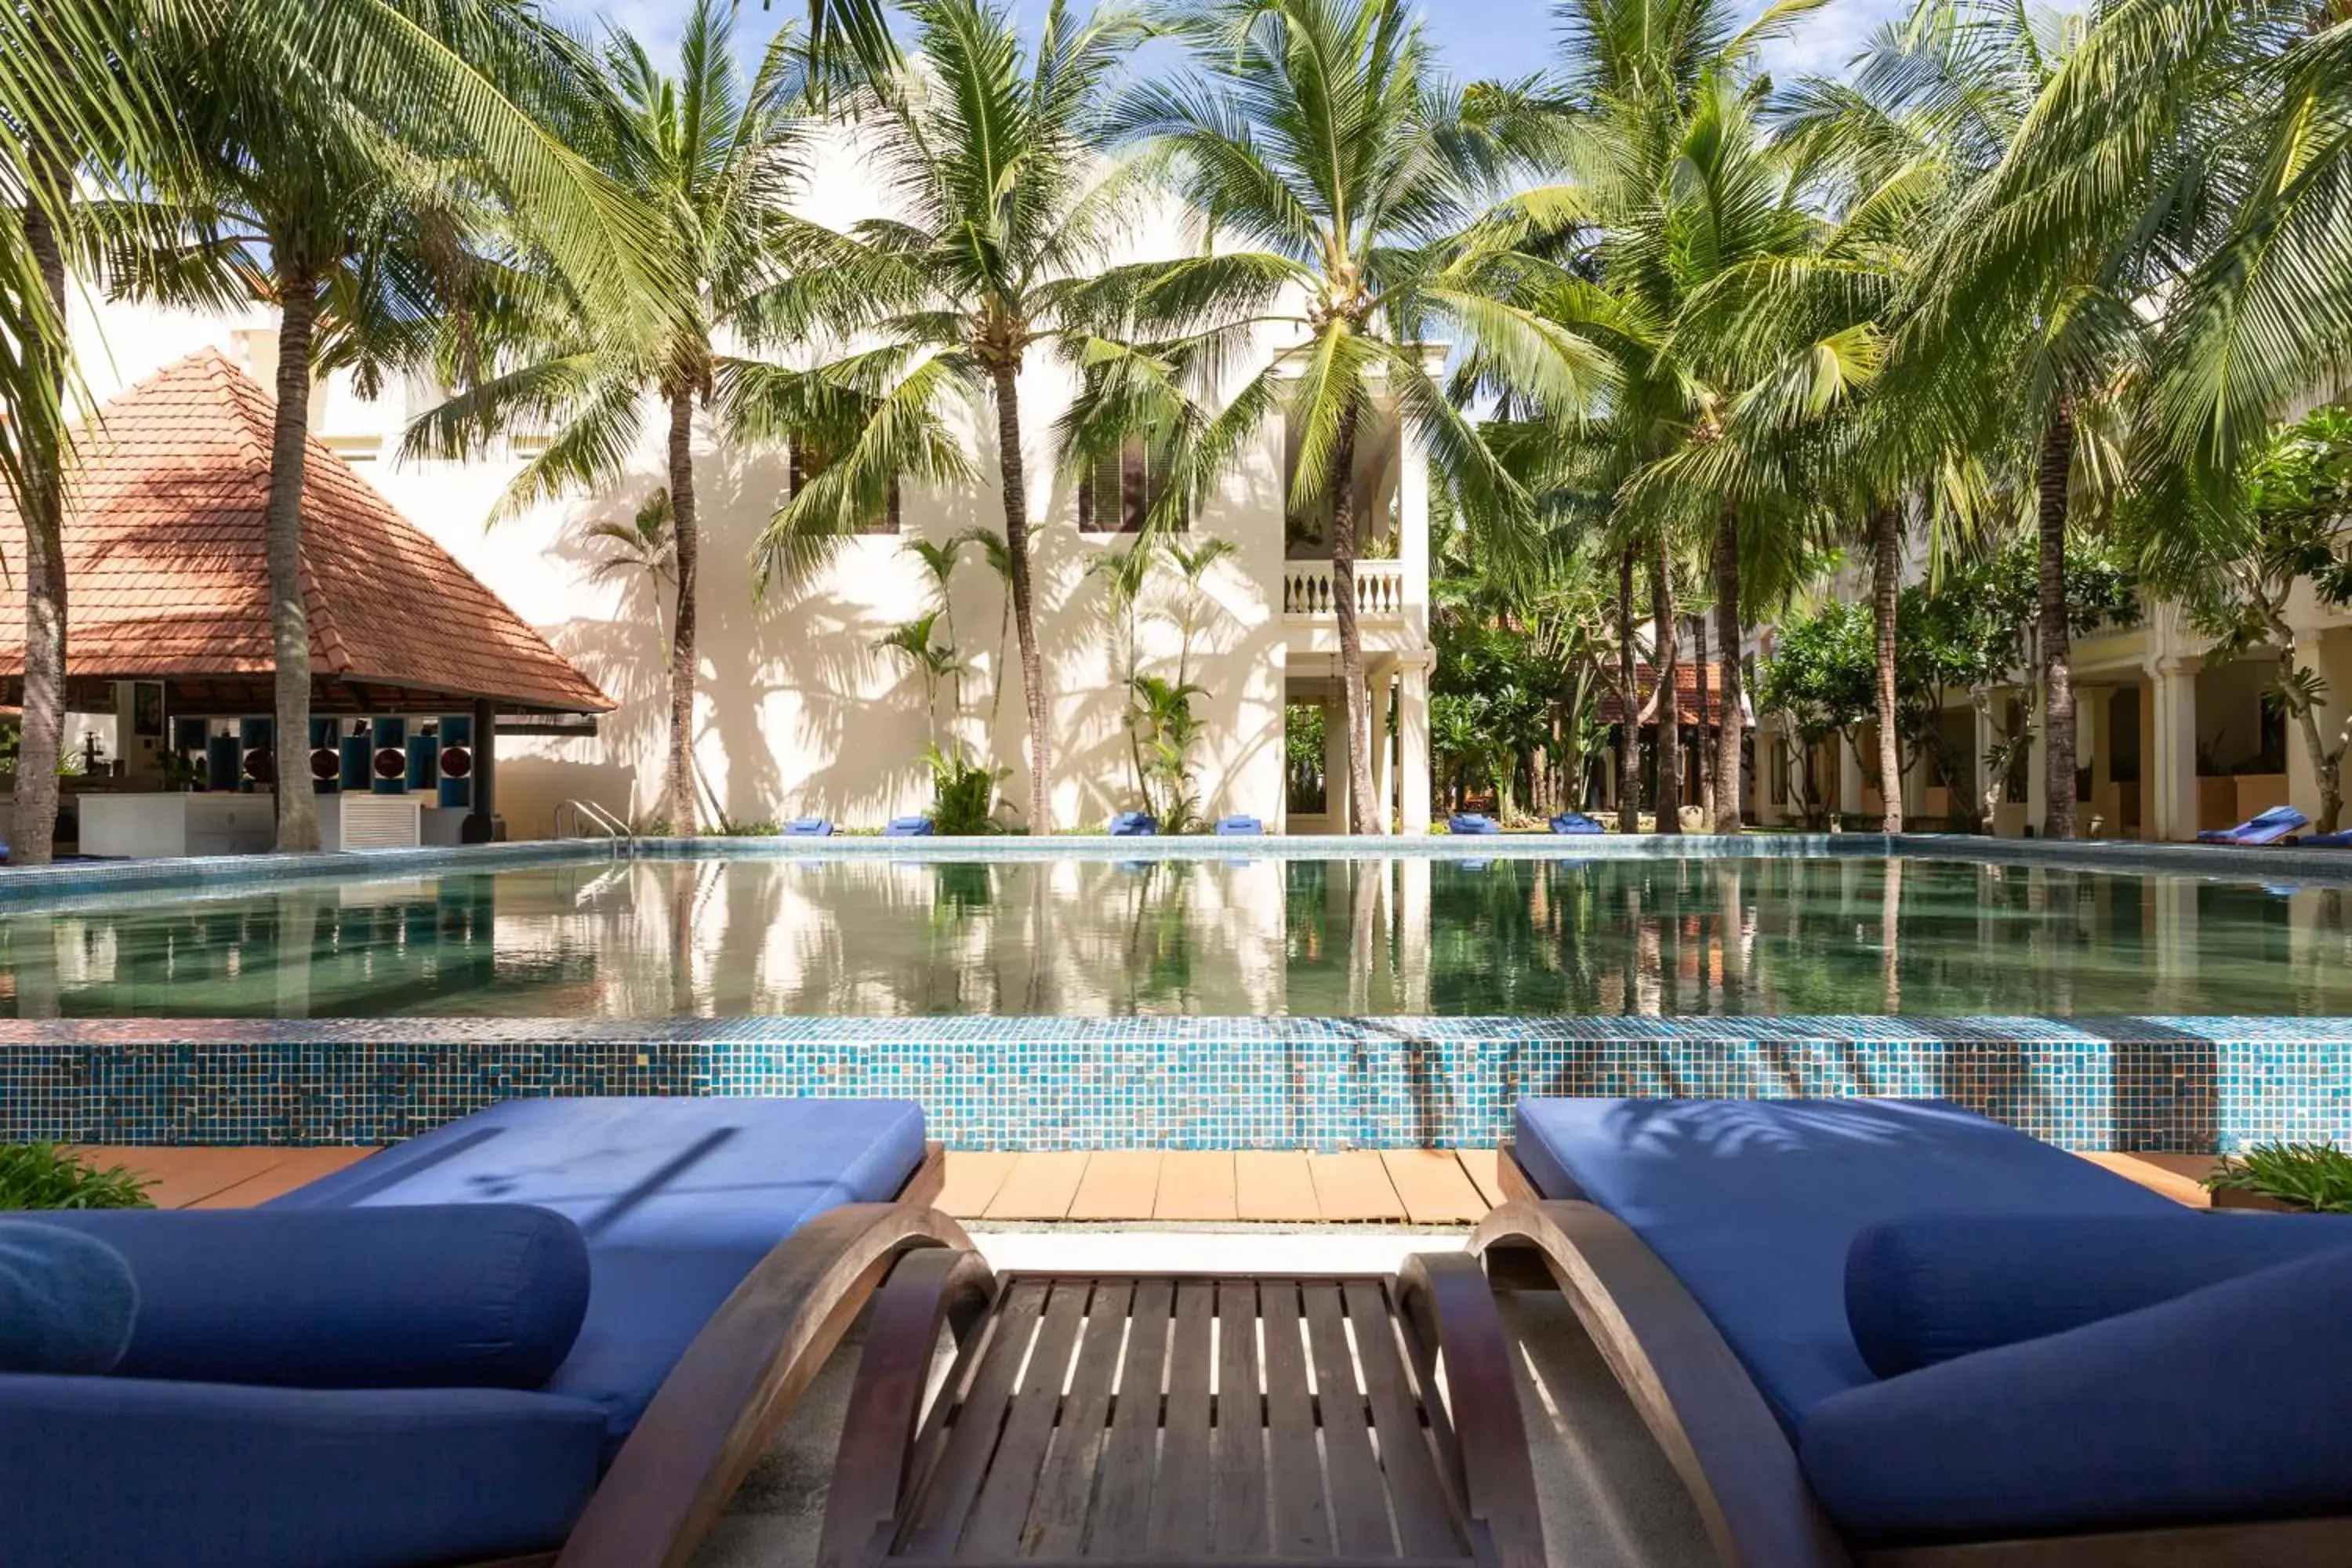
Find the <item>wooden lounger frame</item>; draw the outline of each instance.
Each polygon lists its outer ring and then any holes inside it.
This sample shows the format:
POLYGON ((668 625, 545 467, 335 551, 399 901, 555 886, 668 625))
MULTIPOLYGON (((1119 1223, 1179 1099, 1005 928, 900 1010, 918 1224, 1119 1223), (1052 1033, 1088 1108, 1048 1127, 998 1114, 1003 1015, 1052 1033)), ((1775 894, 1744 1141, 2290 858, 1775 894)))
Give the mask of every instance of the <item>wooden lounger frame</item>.
POLYGON ((1412 1258, 1397 1277, 1307 1279, 1177 1276, 1011 1276, 1000 1284, 977 1255, 932 1252, 907 1258, 881 1290, 868 1330, 828 1498, 818 1568, 855 1568, 908 1560, 995 1565, 1092 1563, 1269 1568, 1276 1558, 1309 1557, 1335 1568, 1544 1568, 1542 1524, 1507 1343, 1484 1269, 1463 1254, 1412 1258), (932 1388, 943 1330, 958 1352, 944 1384, 932 1388), (1319 1449, 1329 1465, 1328 1511, 1319 1449))
POLYGON ((1590 1202, 1545 1199, 1505 1142, 1501 1149, 1500 1183, 1507 1201, 1478 1226, 1470 1246, 1497 1283, 1559 1288, 1687 1489, 1721 1563, 1744 1568, 2299 1568, 2321 1563, 2352 1563, 2352 1518, 2297 1520, 1882 1549, 1849 1548, 1811 1493, 1786 1436, 1758 1389, 1703 1309, 1663 1261, 1627 1226, 1590 1202))
POLYGON ((483 1568, 683 1568, 862 1309, 903 1257, 930 1252, 978 1260, 962 1228, 931 1206, 945 1185, 945 1149, 932 1142, 918 1169, 892 1203, 848 1205, 826 1212, 793 1233, 752 1269, 685 1351, 630 1434, 560 1552, 507 1559, 483 1568))

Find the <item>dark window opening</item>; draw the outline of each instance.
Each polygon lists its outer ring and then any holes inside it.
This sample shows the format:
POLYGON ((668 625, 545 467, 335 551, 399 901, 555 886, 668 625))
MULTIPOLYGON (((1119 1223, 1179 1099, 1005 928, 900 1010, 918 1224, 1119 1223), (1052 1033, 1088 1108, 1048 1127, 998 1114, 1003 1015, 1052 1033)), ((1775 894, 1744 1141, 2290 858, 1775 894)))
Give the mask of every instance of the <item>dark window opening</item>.
MULTIPOLYGON (((1127 438, 1118 455, 1098 460, 1081 479, 1077 496, 1079 531, 1099 534, 1138 534, 1144 531, 1152 510, 1165 497, 1168 480, 1164 469, 1157 471, 1140 437, 1127 438)), ((1183 527, 1188 520, 1180 513, 1177 526, 1183 527)))

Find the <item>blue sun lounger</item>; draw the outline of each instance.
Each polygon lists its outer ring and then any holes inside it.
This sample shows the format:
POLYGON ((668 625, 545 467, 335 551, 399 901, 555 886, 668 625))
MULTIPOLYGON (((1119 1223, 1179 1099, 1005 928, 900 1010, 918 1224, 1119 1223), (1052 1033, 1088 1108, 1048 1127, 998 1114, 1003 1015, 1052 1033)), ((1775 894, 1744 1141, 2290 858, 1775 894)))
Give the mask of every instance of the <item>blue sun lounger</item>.
POLYGON ((1157 835, 1157 820, 1144 811, 1127 811, 1116 815, 1108 820, 1107 830, 1110 837, 1149 837, 1157 835))
POLYGON ((1606 831, 1602 825, 1580 812, 1568 811, 1555 816, 1549 819, 1549 831, 1555 835, 1599 835, 1606 831))
POLYGON ((823 817, 806 817, 786 822, 782 831, 783 837, 827 837, 834 834, 834 826, 830 820, 823 817))
POLYGON ((2042 1543, 2032 1562, 2094 1567, 2124 1561, 2352 1562, 2352 1216, 2201 1215, 2070 1153, 1948 1102, 1865 1100, 1700 1100, 1569 1099, 1523 1100, 1499 1173, 1509 1202, 1483 1222, 1471 1245, 1492 1268, 1558 1285, 1572 1300, 1707 1519, 1723 1561, 1819 1567, 1916 1550, 1922 1565, 1969 1542, 2042 1543))
POLYGON ((1219 836, 1258 836, 1265 832, 1261 818, 1246 816, 1229 816, 1216 822, 1214 832, 1219 836))
POLYGON ((1492 819, 1481 814, 1468 813, 1457 813, 1448 817, 1448 831, 1454 835, 1481 836, 1500 834, 1501 828, 1492 819))
POLYGON ((886 837, 933 837, 935 831, 934 825, 929 817, 918 816, 893 818, 884 828, 882 836, 886 837))
POLYGON ((567 1545, 596 1560, 681 1561, 750 1462, 898 1252, 966 1242, 931 1208, 945 1166, 910 1101, 673 1098, 514 1100, 380 1152, 257 1210, 42 1213, 28 1229, 59 1226, 110 1247, 127 1263, 137 1300, 110 1370, 73 1362, 0 1375, 0 1557, 26 1563, 173 1563, 183 1568, 399 1568, 531 1557, 567 1545))
POLYGON ((2299 845, 2305 847, 2352 848, 2352 829, 2341 829, 2334 832, 2304 836, 2299 840, 2299 845))
POLYGON ((2280 805, 2270 808, 2243 823, 2229 828, 2205 831, 2197 835, 2197 842, 2244 847, 2257 847, 2273 844, 2309 826, 2309 817, 2291 805, 2280 805))

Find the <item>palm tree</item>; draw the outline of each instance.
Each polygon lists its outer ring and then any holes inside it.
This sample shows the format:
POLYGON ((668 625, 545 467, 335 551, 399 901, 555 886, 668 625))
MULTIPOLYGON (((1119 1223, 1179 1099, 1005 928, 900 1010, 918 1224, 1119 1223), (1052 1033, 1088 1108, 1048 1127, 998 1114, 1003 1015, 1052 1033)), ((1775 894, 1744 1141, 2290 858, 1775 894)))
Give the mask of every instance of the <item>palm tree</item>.
POLYGON ((1190 685, 1191 661, 1203 608, 1205 578, 1216 563, 1234 554, 1236 547, 1230 540, 1221 537, 1205 540, 1191 548, 1171 540, 1166 551, 1166 561, 1174 568, 1182 584, 1174 617, 1180 636, 1180 662, 1176 685, 1181 688, 1190 685))
MULTIPOLYGON (((516 83, 562 80, 561 37, 494 0, 452 0, 420 16, 394 0, 258 0, 235 5, 159 0, 52 0, 0 14, 0 176, 23 196, 19 223, 0 238, 0 300, 21 331, 21 352, 0 354, 0 473, 27 521, 27 651, 16 858, 46 860, 55 816, 55 754, 63 726, 66 590, 58 545, 68 389, 79 387, 61 325, 65 252, 74 248, 107 279, 126 263, 135 271, 176 250, 222 193, 224 106, 234 98, 257 107, 297 163, 306 153, 321 164, 375 154, 404 174, 388 184, 415 196, 420 158, 465 172, 506 197, 517 232, 541 247, 581 290, 618 317, 649 315, 637 212, 565 153, 515 100, 516 83), (97 213, 76 198, 78 189, 107 199, 97 213), (313 133, 307 147, 293 130, 298 121, 313 133)), ((316 843, 304 747, 278 744, 280 843, 316 843)), ((279 671, 279 733, 307 731, 307 637, 294 671, 279 671)), ((299 475, 273 461, 272 518, 282 531, 299 521, 299 475)), ((272 595, 276 620, 300 616, 300 600, 279 586, 272 595)))
POLYGON ((982 527, 974 527, 957 536, 958 542, 979 549, 982 562, 996 578, 1003 591, 999 629, 991 663, 991 693, 986 735, 992 745, 1004 687, 1005 648, 1011 636, 1013 565, 1011 553, 1002 534, 982 527))
POLYGON ((1027 710, 1032 831, 1052 831, 1052 707, 1037 638, 1031 563, 1032 520, 1020 376, 1033 349, 1067 342, 1076 324, 1068 309, 1076 280, 1099 264, 1110 242, 1124 181, 1098 155, 1113 80, 1143 26, 1113 8, 1076 22, 1064 0, 1051 0, 1034 49, 1024 46, 1009 15, 982 0, 919 0, 909 6, 919 65, 895 61, 869 72, 859 132, 900 209, 898 217, 869 219, 806 249, 796 321, 874 344, 768 389, 781 405, 854 397, 866 415, 829 472, 835 486, 813 485, 781 510, 760 543, 764 570, 799 570, 854 527, 861 497, 902 473, 952 478, 960 461, 948 415, 952 402, 992 402, 1010 605, 1027 710))
POLYGON ((727 0, 695 0, 680 40, 678 75, 664 76, 635 38, 614 33, 603 52, 599 112, 576 116, 567 128, 582 155, 656 216, 661 227, 647 242, 670 283, 663 331, 646 333, 547 276, 526 272, 508 280, 515 306, 497 373, 454 396, 412 426, 404 451, 424 456, 458 458, 508 428, 553 432, 501 495, 493 520, 571 491, 593 492, 617 482, 636 451, 650 391, 666 416, 667 488, 673 517, 677 606, 669 638, 668 742, 663 803, 674 833, 698 831, 694 780, 701 529, 693 452, 698 403, 712 408, 729 435, 747 437, 768 430, 746 413, 746 388, 774 374, 770 366, 719 352, 723 338, 751 353, 793 331, 775 314, 785 286, 784 256, 800 225, 788 209, 799 184, 804 62, 789 30, 775 36, 748 83, 737 66, 727 0))
MULTIPOLYGON (((959 534, 941 543, 916 538, 902 542, 901 552, 918 560, 939 598, 948 641, 952 645, 960 644, 954 623, 951 589, 953 574, 970 541, 970 534, 959 534)), ((963 686, 964 664, 959 662, 954 670, 954 718, 956 726, 961 726, 966 712, 963 686)))
POLYGON ((1189 75, 1140 87, 1119 118, 1121 140, 1140 145, 1203 217, 1202 255, 1118 269, 1097 291, 1109 337, 1139 345, 1133 360, 1110 362, 1142 384, 1158 377, 1192 399, 1219 381, 1236 353, 1271 336, 1281 351, 1198 432, 1179 475, 1197 485, 1233 459, 1242 437, 1280 407, 1297 437, 1288 504, 1296 515, 1327 514, 1355 831, 1373 831, 1370 716, 1355 588, 1358 449, 1384 404, 1429 450, 1440 475, 1494 520, 1521 519, 1527 498, 1430 373, 1423 345, 1444 331, 1480 346, 1497 377, 1561 410, 1589 407, 1613 368, 1578 335, 1495 294, 1496 268, 1538 265, 1472 232, 1475 216, 1527 160, 1507 126, 1487 121, 1444 77, 1406 0, 1197 0, 1171 23, 1193 48, 1189 75))
POLYGON ((954 647, 933 643, 932 637, 942 614, 934 610, 894 628, 876 642, 876 648, 895 653, 919 673, 925 686, 927 727, 930 751, 938 755, 938 694, 940 681, 960 676, 961 666, 954 647))
POLYGON ((1125 695, 1121 719, 1127 734, 1137 790, 1149 806, 1149 786, 1140 731, 1139 659, 1138 607, 1159 550, 1155 541, 1147 536, 1123 551, 1108 551, 1089 560, 1087 572, 1104 580, 1105 613, 1115 644, 1114 655, 1119 667, 1121 688, 1125 695))

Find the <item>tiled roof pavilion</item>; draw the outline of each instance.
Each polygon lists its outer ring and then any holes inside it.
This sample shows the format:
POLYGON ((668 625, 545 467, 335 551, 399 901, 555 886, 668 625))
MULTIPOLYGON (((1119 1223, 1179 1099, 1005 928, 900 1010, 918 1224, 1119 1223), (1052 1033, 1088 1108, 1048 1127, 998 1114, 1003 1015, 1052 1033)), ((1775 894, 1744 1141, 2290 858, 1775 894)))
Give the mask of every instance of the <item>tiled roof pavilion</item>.
MULTIPOLYGON (((264 521, 275 401, 220 352, 206 349, 123 392, 82 435, 64 533, 68 581, 68 699, 77 710, 111 710, 113 680, 166 680, 173 712, 268 713, 274 662, 268 604, 264 521)), ((314 710, 320 713, 429 712, 487 697, 502 711, 536 714, 608 712, 614 704, 485 585, 314 437, 309 447, 303 501, 302 585, 310 627, 314 710)), ((0 587, 0 696, 16 701, 23 670, 23 538, 15 504, 0 492, 0 546, 7 574, 0 587)))

